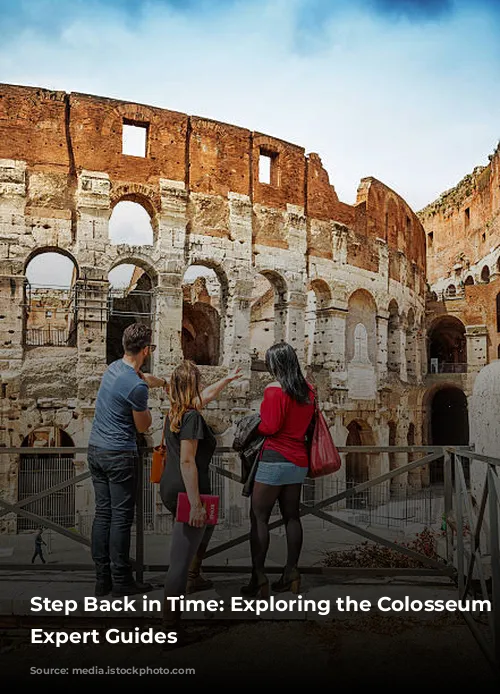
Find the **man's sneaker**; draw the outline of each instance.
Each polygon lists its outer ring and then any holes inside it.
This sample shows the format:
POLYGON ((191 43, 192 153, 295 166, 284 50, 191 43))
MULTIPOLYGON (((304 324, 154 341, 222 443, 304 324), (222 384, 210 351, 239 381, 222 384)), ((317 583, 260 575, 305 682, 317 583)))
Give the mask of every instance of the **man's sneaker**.
POLYGON ((111 581, 97 581, 95 585, 95 597, 103 597, 109 594, 112 589, 112 585, 111 581))
POLYGON ((146 593, 154 590, 154 586, 148 583, 142 583, 134 581, 135 582, 123 584, 114 584, 112 591, 112 597, 118 597, 137 594, 142 593, 146 593))

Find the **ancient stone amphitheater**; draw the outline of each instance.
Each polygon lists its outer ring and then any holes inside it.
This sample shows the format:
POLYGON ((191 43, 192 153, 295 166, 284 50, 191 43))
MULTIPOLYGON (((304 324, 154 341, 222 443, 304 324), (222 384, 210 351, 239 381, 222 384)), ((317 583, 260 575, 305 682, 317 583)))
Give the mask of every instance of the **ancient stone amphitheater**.
MULTIPOLYGON (((151 322, 157 347, 150 370, 163 376, 186 355, 199 363, 206 383, 213 382, 239 363, 247 376, 245 383, 227 390, 206 414, 224 445, 230 444, 233 418, 257 406, 269 377, 262 362, 266 347, 283 338, 295 347, 310 378, 318 385, 323 407, 338 445, 403 445, 423 443, 426 427, 424 375, 428 372, 425 333, 426 263, 424 228, 403 198, 371 176, 360 181, 354 206, 340 202, 317 153, 306 154, 302 147, 251 130, 159 108, 82 94, 0 85, 0 291, 1 445, 6 446, 86 445, 100 378, 108 362, 119 356, 119 337, 125 324, 138 320, 151 322), (133 245, 112 238, 113 216, 123 202, 139 204, 148 215, 148 231, 133 245), (28 270, 45 253, 64 255, 73 268, 70 282, 62 288, 56 263, 51 280, 38 287, 28 270), (128 286, 120 293, 109 284, 109 273, 122 264, 136 266, 128 286), (124 132, 137 134, 143 150, 126 153, 124 132)), ((351 455, 337 476, 342 483, 360 482, 406 461, 406 454, 351 455)), ((0 457, 0 486, 9 501, 31 492, 29 455, 0 457)), ((168 404, 164 394, 152 390, 153 442, 158 442, 162 418, 168 404)), ((91 512, 92 489, 84 484, 76 487, 74 508, 91 512)), ((72 474, 85 469, 85 454, 68 455, 72 474)), ((398 486, 426 484, 425 473, 398 480, 398 486)))

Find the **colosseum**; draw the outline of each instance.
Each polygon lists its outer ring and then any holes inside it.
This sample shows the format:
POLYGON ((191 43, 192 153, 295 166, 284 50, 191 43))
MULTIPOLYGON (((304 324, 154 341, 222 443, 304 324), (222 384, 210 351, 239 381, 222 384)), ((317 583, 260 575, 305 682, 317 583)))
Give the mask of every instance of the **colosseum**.
MULTIPOLYGON (((438 394, 469 394, 474 375, 497 351, 500 338, 492 326, 498 251, 486 252, 498 230, 499 179, 498 157, 454 192, 417 215, 398 194, 371 176, 360 181, 354 206, 340 201, 318 155, 278 138, 220 122, 148 106, 88 95, 0 84, 0 212, 1 446, 86 446, 100 378, 108 363, 120 356, 122 327, 137 320, 150 322, 157 347, 149 370, 164 377, 185 355, 200 365, 206 385, 239 364, 246 381, 229 389, 206 413, 223 446, 230 445, 235 417, 257 408, 269 378, 262 362, 266 347, 284 339, 295 347, 309 377, 316 385, 337 445, 401 446, 438 443, 435 424, 446 418, 447 401, 438 394), (144 228, 136 238, 117 236, 115 219, 134 203, 144 216, 144 228), (63 287, 55 259, 70 264, 69 280, 63 287), (120 288, 111 279, 122 266, 132 268, 120 288), (32 268, 43 259, 46 281, 39 282, 32 268), (124 134, 133 134, 138 145, 132 154, 124 134), (435 285, 430 304, 427 278, 435 285), (426 231, 430 255, 426 268, 426 231)), ((330 484, 357 484, 406 463, 408 454, 387 452, 376 455, 349 453, 336 478, 317 481, 318 494, 327 493, 330 484)), ((36 492, 35 471, 44 457, 0 456, 0 487, 6 501, 14 502, 36 492)), ((58 517, 75 526, 75 515, 92 513, 93 493, 86 481, 62 500, 58 517)), ((386 489, 387 497, 439 481, 439 466, 398 476, 386 489)), ((152 390, 150 404, 155 418, 149 443, 157 443, 168 402, 163 392, 152 390)), ((77 452, 64 457, 70 476, 84 471, 86 454, 77 452)), ((4 533, 31 527, 29 520, 3 521, 4 533)), ((241 498, 228 494, 225 503, 236 507, 241 498)), ((163 512, 153 499, 153 516, 163 512)))

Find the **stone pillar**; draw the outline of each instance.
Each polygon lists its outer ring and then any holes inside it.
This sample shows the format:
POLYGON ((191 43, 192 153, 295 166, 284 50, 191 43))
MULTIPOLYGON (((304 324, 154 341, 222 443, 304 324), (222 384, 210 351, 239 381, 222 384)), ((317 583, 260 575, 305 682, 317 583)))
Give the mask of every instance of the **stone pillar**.
POLYGON ((188 195, 184 181, 165 179, 160 179, 161 210, 158 219, 158 238, 157 242, 159 251, 167 257, 154 294, 155 304, 155 340, 158 347, 154 357, 154 369, 157 374, 170 372, 183 358, 182 345, 182 327, 183 299, 182 284, 185 262, 185 255, 188 195))
POLYGON ((411 338, 413 346, 412 353, 413 351, 414 363, 410 374, 416 379, 417 383, 421 383, 423 379, 423 370, 424 372, 422 356, 423 352, 422 345, 423 335, 421 330, 414 327, 411 332, 411 338))
POLYGON ((378 388, 387 380, 388 362, 388 312, 381 312, 376 316, 377 328, 377 362, 378 388))
POLYGON ((107 310, 108 280, 105 274, 106 264, 105 254, 108 241, 108 233, 110 210, 110 182, 108 174, 84 170, 79 174, 76 196, 77 224, 77 234, 76 258, 79 265, 80 273, 76 288, 77 305, 78 389, 78 397, 83 407, 91 405, 97 393, 101 377, 106 367, 107 310))
POLYGON ((399 373, 401 381, 408 381, 407 370, 407 335, 406 330, 404 325, 401 325, 399 330, 400 348, 400 366, 399 373))
POLYGON ((182 345, 182 320, 183 298, 181 286, 182 274, 163 274, 158 277, 158 286, 153 290, 154 304, 154 333, 153 342, 158 346, 153 358, 153 370, 155 374, 162 376, 183 360, 182 345))
POLYGON ((24 300, 24 257, 26 253, 21 244, 26 232, 25 218, 26 192, 26 162, 0 158, 0 372, 2 376, 2 383, 6 383, 21 368, 23 356, 24 300))
POLYGON ((238 364, 246 374, 250 378, 251 359, 250 354, 250 300, 253 284, 249 276, 244 279, 239 279, 231 283, 230 299, 227 307, 223 357, 223 365, 232 368, 238 364))
POLYGON ((296 351, 300 361, 304 366, 306 357, 305 350, 305 313, 307 301, 307 294, 303 291, 296 291, 290 290, 288 296, 287 309, 287 325, 286 340, 296 351))
POLYGON ((477 372, 488 363, 488 331, 486 325, 466 326, 467 358, 468 372, 477 372))
MULTIPOLYGON (((497 424, 500 420, 500 361, 496 360, 481 369, 475 380, 472 394, 469 398, 470 441, 476 453, 497 458, 500 458, 500 428, 497 424)), ((486 478, 487 468, 486 464, 478 461, 472 461, 470 467, 470 493, 479 508, 486 478)), ((484 558, 484 554, 490 554, 490 543, 489 534, 485 529, 484 521, 481 537, 481 549, 486 577, 487 579, 491 574, 490 567, 487 563, 488 559, 484 558)), ((488 506, 485 517, 486 527, 489 527, 488 506)), ((490 496, 488 502, 492 501, 490 496)))
POLYGON ((184 182, 166 179, 160 179, 161 211, 158 220, 158 243, 160 251, 167 253, 171 260, 184 261, 184 254, 186 235, 188 194, 184 182))
POLYGON ((228 196, 229 202, 230 228, 233 244, 233 266, 231 275, 226 319, 223 356, 223 365, 232 368, 238 364, 246 376, 250 378, 251 363, 250 350, 250 302, 253 288, 252 267, 252 205, 249 196, 230 192, 228 196))
POLYGON ((339 307, 332 307, 327 309, 328 315, 329 328, 331 332, 330 348, 328 358, 328 362, 324 363, 326 368, 328 363, 330 374, 330 386, 333 388, 346 386, 347 377, 346 354, 346 329, 347 309, 339 307))

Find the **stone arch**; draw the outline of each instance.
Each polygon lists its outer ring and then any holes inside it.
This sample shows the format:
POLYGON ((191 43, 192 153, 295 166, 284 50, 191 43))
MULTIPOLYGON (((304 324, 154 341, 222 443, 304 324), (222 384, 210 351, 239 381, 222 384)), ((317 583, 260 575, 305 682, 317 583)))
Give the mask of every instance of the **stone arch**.
POLYGON ((158 224, 161 211, 161 197, 154 187, 141 183, 125 183, 116 186, 112 186, 110 193, 110 207, 111 213, 118 203, 124 201, 134 202, 140 204, 149 214, 155 232, 158 232, 158 224))
POLYGON ((332 350, 331 345, 332 339, 331 318, 328 312, 331 302, 332 296, 330 288, 327 282, 321 279, 315 279, 310 282, 308 289, 305 321, 306 327, 306 363, 311 365, 320 366, 324 364, 332 350))
POLYGON ((376 316, 377 308, 373 296, 367 291, 363 289, 356 289, 350 296, 348 300, 348 310, 346 330, 346 358, 348 362, 353 359, 355 351, 355 333, 356 327, 359 323, 363 324, 366 330, 368 341, 367 348, 369 361, 373 366, 376 362, 376 333, 377 335, 376 316))
MULTIPOLYGON (((127 326, 135 322, 146 323, 155 334, 154 316, 155 312, 154 297, 154 288, 158 281, 158 277, 153 267, 142 259, 127 256, 113 263, 108 274, 110 283, 108 299, 109 311, 106 339, 106 359, 108 364, 123 356, 122 338, 123 332, 127 326), (123 274, 118 273, 119 268, 123 268, 123 274)), ((144 366, 144 371, 150 371, 153 359, 150 356, 144 366)))
POLYGON ((63 248, 56 246, 43 246, 35 249, 29 253, 24 262, 24 274, 25 274, 31 262, 38 256, 49 253, 57 254, 68 258, 72 263, 75 269, 75 281, 79 278, 80 274, 79 265, 74 255, 69 251, 63 248))
POLYGON ((485 283, 489 283, 490 279, 490 270, 488 265, 484 265, 481 271, 481 281, 485 283))
POLYGON ((35 249, 26 259, 24 267, 23 312, 23 345, 28 348, 42 346, 75 347, 77 343, 76 323, 77 319, 76 285, 79 275, 78 263, 71 253, 58 247, 46 246, 35 249))
POLYGON ((219 365, 223 354, 224 340, 224 330, 227 318, 228 281, 226 275, 220 266, 214 262, 197 260, 188 267, 184 275, 183 284, 182 347, 184 357, 193 361, 197 364, 215 366, 219 365))
POLYGON ((131 246, 152 246, 156 242, 158 233, 159 215, 149 197, 145 195, 136 193, 123 194, 117 199, 112 201, 108 225, 108 242, 113 246, 125 244, 131 246), (137 230, 145 238, 139 238, 137 230))
POLYGON ((456 296, 457 292, 456 286, 453 284, 449 284, 451 285, 448 285, 445 291, 445 293, 447 298, 453 298, 456 296))
MULTIPOLYGON (((372 456, 368 453, 358 452, 348 452, 346 456, 346 488, 350 488, 369 480, 371 476, 371 460, 372 456)), ((375 441, 373 431, 367 422, 361 419, 353 418, 347 425, 347 435, 346 446, 375 446, 375 441)), ((347 497, 346 504, 348 508, 362 508, 368 505, 370 496, 368 490, 347 497)))
POLYGON ((432 372, 436 363, 438 373, 449 372, 465 372, 467 367, 467 348, 465 332, 465 327, 461 320, 454 316, 450 315, 444 315, 436 318, 431 324, 428 330, 429 363, 429 371, 432 372))
POLYGON ((192 359, 198 365, 219 366, 224 358, 224 345, 228 324, 232 317, 228 315, 228 309, 230 298, 230 290, 229 279, 222 265, 211 258, 196 257, 185 269, 183 282, 182 325, 182 348, 184 356, 192 359), (189 325, 195 330, 194 338, 189 325))
POLYGON ((250 314, 250 346, 254 368, 262 369, 265 353, 269 347, 276 343, 285 341, 288 312, 287 306, 288 302, 288 287, 285 278, 276 270, 262 269, 255 275, 251 299, 250 314))
MULTIPOLYGON (((469 422, 467 398, 463 390, 453 383, 444 383, 429 390, 424 397, 426 408, 427 431, 429 445, 450 445, 465 446, 469 445, 469 422)), ((436 484, 441 484, 443 480, 443 458, 430 464, 430 482, 436 484)), ((467 484, 469 480, 469 466, 464 463, 464 470, 467 484)))
POLYGON ((474 279, 472 275, 468 275, 464 282, 464 285, 467 286, 471 286, 475 284, 474 281, 474 279))
MULTIPOLYGON (((20 454, 17 484, 17 500, 21 501, 57 484, 72 478, 75 474, 74 455, 71 451, 66 454, 51 454, 44 449, 74 447, 73 439, 63 430, 57 427, 39 427, 30 432, 23 440, 21 447, 28 449, 36 449, 36 453, 27 452, 20 454), (43 448, 44 452, 39 451, 43 448)), ((75 526, 75 485, 70 485, 59 492, 30 503, 25 506, 25 510, 41 516, 67 528, 75 526)), ((32 531, 41 526, 39 522, 19 516, 17 522, 17 533, 32 531)))

